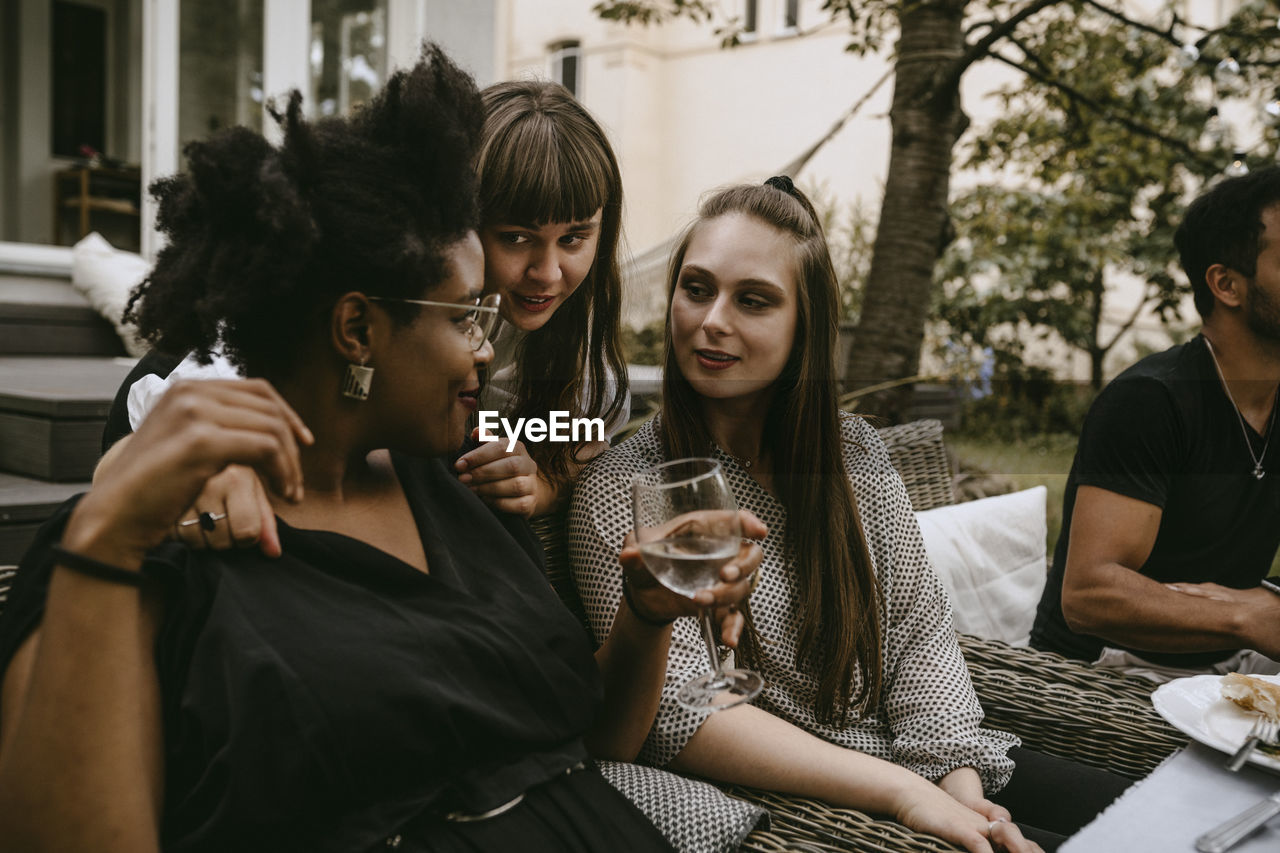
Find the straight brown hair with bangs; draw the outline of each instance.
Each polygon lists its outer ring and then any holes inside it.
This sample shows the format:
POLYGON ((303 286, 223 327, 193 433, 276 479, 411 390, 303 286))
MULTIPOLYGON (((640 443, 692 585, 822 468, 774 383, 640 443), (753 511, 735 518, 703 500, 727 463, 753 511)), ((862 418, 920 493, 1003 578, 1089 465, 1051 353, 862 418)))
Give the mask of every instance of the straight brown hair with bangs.
MULTIPOLYGON (((683 236, 671 259, 668 286, 668 316, 687 249, 703 223, 728 214, 746 214, 788 235, 794 243, 798 310, 793 349, 774 387, 775 393, 764 423, 762 447, 774 458, 774 486, 788 516, 786 551, 794 559, 801 619, 796 667, 818 678, 815 717, 826 725, 846 725, 851 711, 862 712, 878 703, 883 681, 880 588, 874 573, 851 484, 845 474, 834 361, 839 312, 838 284, 823 231, 812 205, 799 190, 767 185, 738 185, 717 192, 701 204, 698 217, 683 236)), ((664 350, 663 404, 659 432, 668 458, 708 455, 713 442, 702 415, 702 400, 680 372, 667 319, 664 350)), ((749 668, 759 659, 760 641, 747 609, 748 627, 738 651, 749 668)))
MULTIPOLYGON (((495 223, 544 224, 583 221, 603 211, 596 256, 586 279, 542 327, 525 336, 515 356, 514 417, 546 417, 551 410, 570 411, 574 417, 601 417, 608 423, 618 416, 628 392, 627 374, 620 341, 621 277, 617 256, 621 230, 622 186, 618 162, 601 127, 562 85, 540 81, 498 83, 482 91, 486 115, 476 167, 479 180, 482 227, 495 223)), ((560 488, 571 479, 571 464, 578 445, 543 441, 526 447, 548 480, 560 488)))

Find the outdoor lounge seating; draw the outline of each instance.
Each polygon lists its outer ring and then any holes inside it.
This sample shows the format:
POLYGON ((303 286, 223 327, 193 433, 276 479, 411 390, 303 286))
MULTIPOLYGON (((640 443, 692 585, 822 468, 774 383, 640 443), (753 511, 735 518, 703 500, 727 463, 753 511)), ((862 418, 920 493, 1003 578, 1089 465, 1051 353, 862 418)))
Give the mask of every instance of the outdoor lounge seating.
MULTIPOLYGON (((1014 732, 1031 748, 1101 767, 1134 779, 1142 778, 1186 741, 1153 710, 1148 683, 1100 670, 1055 655, 963 635, 959 639, 990 726, 1014 732)), ((853 809, 834 807, 815 800, 728 785, 726 792, 761 806, 771 814, 772 826, 752 831, 741 849, 769 853, 776 851, 948 851, 960 849, 929 835, 913 832, 892 821, 879 819, 853 809)), ((953 502, 951 471, 942 440, 942 424, 937 421, 922 421, 880 431, 902 476, 917 510, 953 502)), ((565 534, 564 513, 536 520, 534 526, 546 549, 549 577, 564 602, 585 623, 585 616, 572 581, 565 534)), ((0 605, 2 609, 15 569, 0 566, 0 605)))
MULTIPOLYGON (((1149 699, 1151 686, 1144 681, 1111 673, 1058 655, 961 634, 960 643, 989 726, 1013 732, 1030 748, 1100 767, 1135 780, 1143 777, 1187 740, 1157 715, 1149 699)), ((760 853, 788 850, 817 851, 948 851, 961 849, 930 835, 915 833, 890 820, 882 820, 853 809, 833 807, 820 801, 729 785, 727 792, 760 805, 771 813, 772 826, 751 832, 741 849, 760 853)), ((953 503, 952 470, 943 441, 943 425, 937 420, 925 420, 879 430, 896 468, 902 476, 914 508, 919 511, 953 503)), ((564 602, 586 624, 585 614, 572 581, 565 528, 564 513, 535 520, 534 527, 546 550, 548 576, 564 602)))

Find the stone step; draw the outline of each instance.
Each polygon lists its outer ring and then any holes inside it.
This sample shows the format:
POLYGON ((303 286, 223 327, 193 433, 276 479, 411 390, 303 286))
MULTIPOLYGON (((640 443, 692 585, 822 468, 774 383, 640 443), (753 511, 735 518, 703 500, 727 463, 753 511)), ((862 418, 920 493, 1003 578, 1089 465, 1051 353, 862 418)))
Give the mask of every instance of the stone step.
POLYGON ((7 473, 0 473, 0 565, 16 564, 29 545, 38 529, 66 499, 89 488, 89 482, 65 483, 52 483, 30 479, 7 473))
POLYGON ((115 393, 136 360, 128 358, 24 356, 0 356, 0 471, 46 480, 81 481, 89 479, 99 456, 103 426, 115 393))
POLYGON ((112 326, 93 309, 83 295, 71 287, 70 278, 0 271, 0 355, 41 355, 116 356, 124 354, 123 346, 112 326))

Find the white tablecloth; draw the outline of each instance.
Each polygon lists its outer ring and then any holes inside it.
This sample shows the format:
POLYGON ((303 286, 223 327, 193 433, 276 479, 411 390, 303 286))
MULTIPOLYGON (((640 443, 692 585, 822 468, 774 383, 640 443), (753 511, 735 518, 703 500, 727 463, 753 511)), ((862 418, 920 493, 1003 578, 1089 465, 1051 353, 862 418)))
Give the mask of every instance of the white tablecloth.
MULTIPOLYGON (((1227 755, 1195 742, 1170 758, 1145 779, 1135 784, 1117 801, 1059 849, 1061 853, 1193 853, 1196 838, 1280 789, 1280 776, 1249 765, 1234 775, 1223 768, 1227 755)), ((1232 849, 1232 853, 1277 853, 1280 849, 1280 816, 1275 817, 1257 833, 1232 849)))

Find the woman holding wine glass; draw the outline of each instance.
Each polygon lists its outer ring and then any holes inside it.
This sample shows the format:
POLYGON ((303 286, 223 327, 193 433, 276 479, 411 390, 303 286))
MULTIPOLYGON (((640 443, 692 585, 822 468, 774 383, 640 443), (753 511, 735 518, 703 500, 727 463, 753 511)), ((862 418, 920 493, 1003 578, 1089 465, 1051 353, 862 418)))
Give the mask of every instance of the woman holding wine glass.
POLYGON ((785 178, 771 178, 764 186, 736 186, 711 195, 673 254, 670 276, 662 411, 636 434, 589 465, 578 485, 569 521, 575 577, 597 637, 607 632, 621 590, 613 560, 632 519, 620 485, 654 465, 682 457, 709 456, 720 463, 741 507, 756 513, 769 529, 737 661, 762 675, 767 685, 757 700, 709 715, 686 709, 675 698, 681 684, 706 670, 704 645, 692 620, 681 620, 674 633, 662 706, 640 758, 711 778, 809 796, 894 817, 911 828, 934 833, 979 853, 1036 850, 1012 818, 1046 829, 1036 836, 1047 848, 1085 822, 1126 783, 1019 749, 1015 756, 1030 763, 1014 772, 1014 736, 982 728, 982 714, 955 639, 946 593, 930 566, 905 490, 875 430, 861 419, 838 410, 833 356, 838 315, 837 284, 822 229, 808 200, 785 178))
MULTIPOLYGON (((680 595, 691 597, 718 584, 722 567, 735 558, 741 546, 743 531, 734 495, 717 460, 708 458, 687 458, 661 463, 636 474, 632 483, 635 538, 643 560, 651 575, 663 586, 680 595)), ((721 665, 710 609, 705 607, 700 614, 700 625, 710 660, 709 671, 686 682, 676 693, 676 699, 683 707, 696 711, 722 710, 752 699, 762 690, 763 682, 757 673, 739 669, 726 669, 721 665)), ((627 594, 627 578, 623 578, 624 598, 627 594)))

